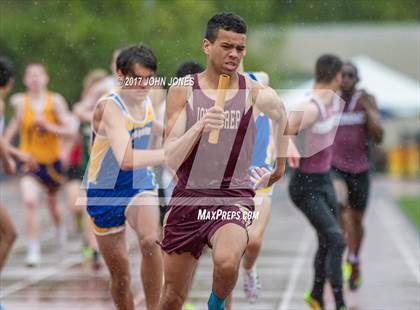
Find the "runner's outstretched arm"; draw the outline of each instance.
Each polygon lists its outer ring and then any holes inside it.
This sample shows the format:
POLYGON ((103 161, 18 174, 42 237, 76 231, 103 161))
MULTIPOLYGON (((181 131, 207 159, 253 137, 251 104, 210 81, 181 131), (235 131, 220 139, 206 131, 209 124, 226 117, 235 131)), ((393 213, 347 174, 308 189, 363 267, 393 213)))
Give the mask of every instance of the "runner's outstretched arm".
POLYGON ((310 102, 306 101, 299 104, 295 110, 290 113, 287 121, 287 125, 285 131, 286 135, 295 135, 299 133, 299 131, 309 127, 314 124, 318 116, 319 111, 316 105, 310 102))
POLYGON ((94 112, 94 128, 99 128, 99 134, 104 134, 108 139, 118 163, 123 170, 131 170, 149 166, 155 166, 164 163, 164 153, 163 149, 151 150, 133 150, 131 146, 132 141, 124 125, 125 124, 125 120, 121 111, 117 106, 113 100, 103 100, 98 105, 94 112), (96 123, 99 126, 95 126, 96 123))
POLYGON ((285 168, 289 137, 285 134, 285 130, 287 123, 287 117, 284 106, 282 102, 274 90, 269 87, 259 90, 258 94, 253 93, 253 97, 256 96, 255 107, 269 117, 272 122, 273 132, 273 136, 275 152, 277 155, 275 167, 268 182, 269 187, 283 176, 285 168))

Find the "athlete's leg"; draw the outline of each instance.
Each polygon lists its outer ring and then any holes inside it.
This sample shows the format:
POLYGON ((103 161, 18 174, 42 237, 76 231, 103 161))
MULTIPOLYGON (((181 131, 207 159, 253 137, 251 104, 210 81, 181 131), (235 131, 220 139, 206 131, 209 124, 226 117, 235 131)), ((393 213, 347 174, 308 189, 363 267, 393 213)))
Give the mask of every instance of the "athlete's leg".
POLYGON ((361 279, 360 260, 359 255, 364 234, 363 219, 368 200, 369 188, 369 177, 368 172, 357 174, 349 174, 346 179, 349 190, 348 191, 348 196, 349 206, 346 211, 347 214, 348 232, 347 240, 348 244, 348 253, 345 265, 345 275, 351 290, 356 290, 361 285, 362 277, 361 279))
POLYGON ((57 248, 59 255, 63 256, 65 255, 67 238, 67 234, 60 210, 60 205, 58 201, 58 191, 54 190, 55 191, 48 190, 47 195, 47 201, 48 209, 54 224, 55 228, 55 240, 57 248))
POLYGON ((27 175, 22 177, 20 184, 22 196, 24 207, 24 214, 25 232, 27 244, 27 255, 25 259, 25 263, 30 266, 34 266, 40 264, 41 254, 40 244, 39 237, 39 229, 38 214, 37 209, 38 197, 40 190, 40 185, 37 180, 33 179, 35 178, 27 175))
POLYGON ((344 277, 347 282, 350 289, 355 290, 359 288, 362 282, 359 253, 364 233, 363 222, 364 210, 357 209, 351 208, 347 208, 349 232, 347 236, 348 247, 348 251, 346 261, 344 265, 344 277))
POLYGON ((16 238, 17 234, 13 225, 5 209, 0 205, 0 272, 3 267, 10 250, 16 238))
POLYGON ((252 224, 248 230, 249 238, 249 242, 246 249, 243 259, 242 265, 244 269, 249 270, 253 267, 258 256, 260 251, 264 232, 268 222, 271 209, 271 197, 267 195, 256 196, 256 199, 261 198, 262 202, 259 204, 255 203, 255 211, 258 212, 258 219, 254 219, 252 224))
POLYGON ((83 236, 84 240, 83 245, 83 254, 86 259, 90 262, 93 269, 99 269, 101 265, 100 264, 99 250, 96 238, 94 232, 93 222, 91 218, 86 210, 86 191, 87 190, 83 189, 79 191, 78 201, 80 209, 84 210, 83 215, 83 236))
POLYGON ((254 199, 255 205, 255 211, 258 216, 259 217, 254 219, 252 225, 248 228, 249 240, 243 259, 242 264, 243 289, 245 296, 251 303, 255 302, 259 295, 262 286, 258 274, 257 269, 255 264, 261 248, 264 233, 269 217, 271 209, 271 198, 268 193, 257 193, 257 195, 254 199))
POLYGON ((127 209, 126 214, 127 221, 136 232, 141 250, 142 255, 141 268, 141 277, 145 294, 147 308, 153 310, 157 309, 161 292, 162 284, 162 277, 163 271, 161 250, 157 242, 159 240, 160 232, 159 217, 160 219, 158 198, 149 194, 141 194, 134 197, 127 209))
POLYGON ((248 238, 246 229, 234 223, 229 223, 222 226, 215 232, 210 241, 213 249, 213 261, 214 265, 213 278, 212 294, 208 303, 215 302, 219 302, 226 299, 232 292, 236 284, 241 258, 247 246, 248 238))
POLYGON ((233 297, 233 292, 229 294, 225 301, 225 306, 224 310, 230 310, 232 309, 233 297))
POLYGON ((348 235, 349 223, 349 218, 347 210, 348 210, 348 189, 346 184, 344 180, 338 175, 336 175, 336 176, 333 183, 339 208, 339 222, 342 229, 346 237, 348 235))
POLYGON ((132 310, 134 309, 133 295, 130 286, 131 277, 129 267, 129 261, 125 235, 125 229, 123 231, 113 234, 102 236, 96 236, 100 250, 111 275, 111 294, 117 309, 132 310))
POLYGON ((31 176, 23 176, 21 180, 20 184, 23 200, 25 215, 25 219, 26 235, 29 240, 39 240, 39 226, 36 207, 37 204, 40 187, 39 183, 31 176))
POLYGON ((180 310, 188 295, 188 291, 190 287, 193 277, 193 273, 199 261, 187 252, 180 254, 172 253, 170 254, 164 253, 163 261, 164 263, 164 283, 163 290, 159 305, 159 310, 180 310))
POLYGON ((326 240, 323 234, 317 234, 318 240, 318 248, 315 255, 313 263, 314 269, 314 280, 311 295, 322 304, 324 303, 322 302, 324 287, 326 281, 327 275, 326 273, 328 249, 326 240))
POLYGON ((341 270, 342 256, 345 246, 345 242, 340 228, 336 220, 335 214, 331 210, 332 207, 322 193, 315 192, 307 195, 302 202, 301 209, 316 230, 318 235, 319 243, 318 250, 315 257, 315 275, 314 284, 312 292, 312 297, 322 302, 322 292, 325 279, 325 273, 333 289, 335 299, 338 306, 344 305, 342 290, 342 274, 341 270))
POLYGON ((60 227, 62 224, 62 219, 59 208, 58 198, 57 191, 48 191, 47 196, 47 206, 54 224, 56 227, 60 227))
POLYGON ((370 183, 369 185, 369 177, 368 172, 352 175, 348 178, 348 189, 349 187, 348 195, 349 207, 347 211, 348 215, 348 226, 349 232, 348 241, 349 255, 353 255, 356 260, 358 258, 364 234, 363 220, 368 201, 370 183))
POLYGON ((351 224, 352 228, 351 232, 348 237, 348 243, 349 253, 352 253, 358 257, 361 246, 364 234, 363 219, 364 215, 364 211, 350 208, 348 211, 351 221, 350 226, 351 224))

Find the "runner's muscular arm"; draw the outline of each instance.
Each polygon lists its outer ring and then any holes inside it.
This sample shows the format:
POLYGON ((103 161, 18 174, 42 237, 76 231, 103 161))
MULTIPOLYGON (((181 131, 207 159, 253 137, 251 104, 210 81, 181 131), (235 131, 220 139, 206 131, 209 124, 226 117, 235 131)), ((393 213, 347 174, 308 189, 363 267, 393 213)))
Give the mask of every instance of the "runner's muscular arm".
MULTIPOLYGON (((288 118, 287 125, 285 131, 285 135, 298 135, 299 131, 309 127, 315 123, 318 117, 319 110, 314 103, 310 102, 303 102, 298 105, 296 109, 290 113, 288 118)), ((288 161, 291 168, 295 169, 299 167, 299 161, 300 155, 298 150, 292 139, 290 138, 288 150, 288 161)))
POLYGON ((362 106, 364 107, 366 116, 366 122, 368 131, 370 136, 375 143, 381 143, 383 139, 384 131, 381 122, 380 118, 380 114, 374 97, 368 94, 364 94, 361 98, 362 102, 362 106))
POLYGON ((193 146, 201 135, 202 131, 202 125, 199 121, 186 132, 186 128, 187 118, 186 113, 187 89, 183 87, 171 87, 168 92, 166 103, 165 118, 164 139, 165 161, 166 165, 174 171, 177 171, 179 167, 191 151, 193 146))
POLYGON ((172 86, 169 90, 166 103, 165 128, 165 135, 164 144, 166 165, 173 170, 177 171, 179 167, 187 157, 190 152, 202 133, 208 132, 213 129, 222 129, 224 122, 224 112, 222 108, 214 106, 207 111, 202 119, 196 122, 191 128, 186 131, 187 115, 186 113, 187 91, 186 87, 176 86, 172 86))
POLYGON ((98 105, 94 112, 93 124, 94 128, 99 128, 98 132, 104 131, 107 138, 109 139, 112 150, 122 170, 131 170, 149 166, 155 166, 164 162, 164 153, 163 149, 149 150, 133 150, 131 146, 131 141, 132 141, 128 132, 124 125, 125 124, 125 120, 121 111, 117 106, 115 102, 110 100, 103 100, 98 105))
POLYGON ((286 129, 285 131, 286 135, 295 135, 299 133, 299 131, 309 127, 315 123, 318 117, 319 110, 315 104, 311 102, 306 101, 299 104, 295 110, 290 113, 288 119, 286 129))
POLYGON ((271 174, 268 186, 270 186, 278 180, 284 175, 286 160, 287 148, 288 150, 289 137, 284 134, 287 122, 287 117, 283 103, 273 89, 269 87, 262 89, 258 87, 258 95, 254 87, 252 92, 253 98, 256 98, 255 105, 258 111, 262 112, 271 119, 273 131, 273 138, 276 155, 277 156, 276 160, 275 169, 271 174))

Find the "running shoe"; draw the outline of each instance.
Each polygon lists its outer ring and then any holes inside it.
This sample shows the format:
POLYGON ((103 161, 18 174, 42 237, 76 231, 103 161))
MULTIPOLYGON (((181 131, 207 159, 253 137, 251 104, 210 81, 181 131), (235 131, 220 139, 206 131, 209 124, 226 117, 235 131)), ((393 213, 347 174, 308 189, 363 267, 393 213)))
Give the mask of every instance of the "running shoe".
POLYGON ((85 259, 87 261, 91 259, 93 255, 93 249, 89 246, 83 246, 82 250, 83 256, 85 259))
POLYGON ((311 310, 323 310, 322 306, 321 306, 320 302, 312 297, 310 291, 306 291, 304 294, 304 300, 311 308, 311 310))
POLYGON ((357 290, 360 287, 362 280, 360 272, 359 263, 351 263, 347 261, 343 264, 342 268, 343 272, 343 278, 344 286, 349 289, 353 291, 357 290))
POLYGON ((261 285, 257 271, 255 266, 249 271, 243 270, 243 287, 245 295, 248 301, 252 303, 255 303, 260 293, 261 289, 261 285))
POLYGON ((41 264, 41 257, 39 244, 34 244, 28 247, 28 251, 26 256, 25 261, 26 266, 31 267, 35 267, 41 264))
POLYGON ((99 251, 93 249, 89 246, 85 245, 84 247, 83 245, 82 251, 84 259, 86 266, 90 266, 93 270, 99 270, 101 266, 100 261, 100 256, 99 251))
POLYGON ((350 290, 354 291, 356 290, 360 287, 362 280, 360 271, 359 264, 351 264, 351 274, 348 282, 350 290))
POLYGON ((184 304, 182 308, 182 310, 197 310, 197 308, 191 303, 188 302, 184 304))
POLYGON ((342 266, 343 282, 345 288, 348 288, 348 284, 352 273, 352 266, 349 261, 345 261, 342 266))

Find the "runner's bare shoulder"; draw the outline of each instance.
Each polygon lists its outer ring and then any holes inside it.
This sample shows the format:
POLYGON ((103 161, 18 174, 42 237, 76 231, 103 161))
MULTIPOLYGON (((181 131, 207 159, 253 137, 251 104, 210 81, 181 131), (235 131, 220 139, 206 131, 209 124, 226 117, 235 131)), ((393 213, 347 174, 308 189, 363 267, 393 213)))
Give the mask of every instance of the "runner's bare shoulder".
POLYGON ((258 95, 261 90, 265 89, 265 87, 258 82, 252 79, 245 75, 247 86, 250 90, 251 91, 253 103, 257 103, 256 102, 258 95))
POLYGON ((92 121, 92 125, 96 133, 104 134, 103 130, 100 125, 106 112, 107 112, 107 115, 112 115, 116 118, 121 112, 113 100, 107 98, 106 98, 99 99, 94 108, 92 121))

